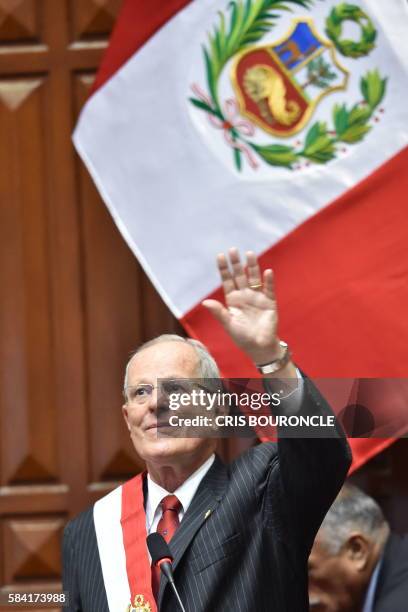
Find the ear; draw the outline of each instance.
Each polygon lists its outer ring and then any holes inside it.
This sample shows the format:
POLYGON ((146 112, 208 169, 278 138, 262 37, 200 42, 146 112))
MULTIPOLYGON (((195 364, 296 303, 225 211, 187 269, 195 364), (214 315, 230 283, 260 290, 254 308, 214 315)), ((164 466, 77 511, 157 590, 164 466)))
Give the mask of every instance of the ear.
POLYGON ((126 404, 125 403, 122 407, 122 414, 126 424, 127 428, 129 432, 131 431, 130 422, 129 424, 128 408, 126 404))
POLYGON ((364 534, 358 533, 351 533, 344 546, 347 557, 354 565, 358 571, 364 571, 368 564, 372 546, 368 538, 364 534))

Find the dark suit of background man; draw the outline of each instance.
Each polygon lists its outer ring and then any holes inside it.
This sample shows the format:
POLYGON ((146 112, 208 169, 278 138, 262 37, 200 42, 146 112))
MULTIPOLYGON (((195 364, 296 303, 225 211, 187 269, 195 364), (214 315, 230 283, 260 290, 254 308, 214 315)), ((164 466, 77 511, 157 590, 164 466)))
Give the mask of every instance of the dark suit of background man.
POLYGON ((318 532, 309 561, 309 583, 311 611, 316 612, 406 612, 408 608, 408 538, 392 534, 380 508, 374 500, 356 487, 347 484, 343 488, 331 508, 318 532))
MULTIPOLYGON (((245 453, 230 465, 224 465, 215 454, 216 442, 213 438, 157 438, 157 395, 154 390, 158 378, 218 377, 217 365, 201 344, 190 340, 164 336, 141 347, 127 365, 125 389, 129 393, 122 412, 136 451, 146 462, 148 476, 145 480, 144 493, 147 532, 155 531, 162 516, 157 493, 161 486, 165 495, 183 493, 178 512, 180 525, 169 543, 175 558, 175 579, 187 612, 306 612, 308 608, 307 560, 317 530, 343 482, 350 463, 349 449, 344 437, 333 428, 329 437, 309 439, 282 438, 278 443, 263 443, 245 453)), ((298 410, 330 415, 330 409, 308 380, 302 379, 277 336, 277 311, 271 269, 262 274, 253 252, 247 252, 247 268, 243 268, 237 249, 231 249, 228 256, 219 255, 217 260, 227 307, 211 299, 202 303, 211 311, 238 346, 257 364, 270 364, 265 378, 291 378, 300 395, 298 410)), ((70 611, 103 612, 109 610, 91 508, 71 522, 65 530, 63 556, 64 588, 70 591, 70 611)), ((166 612, 177 612, 177 604, 166 580, 162 576, 157 596, 159 609, 166 612)))

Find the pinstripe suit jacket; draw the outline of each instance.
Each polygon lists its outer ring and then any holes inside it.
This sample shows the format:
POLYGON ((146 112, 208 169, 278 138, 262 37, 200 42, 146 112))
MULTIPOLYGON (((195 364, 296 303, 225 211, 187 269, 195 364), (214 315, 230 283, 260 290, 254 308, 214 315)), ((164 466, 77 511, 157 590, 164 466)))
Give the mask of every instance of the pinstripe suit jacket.
MULTIPOLYGON (((307 561, 312 543, 323 518, 342 484, 350 464, 349 448, 342 434, 336 431, 328 438, 283 438, 277 443, 263 443, 249 450, 227 467, 218 457, 200 484, 195 496, 170 544, 174 557, 175 580, 187 612, 308 612, 307 561), (211 515, 205 519, 207 509, 212 509, 211 515)), ((88 509, 67 525, 64 535, 63 552, 63 587, 70 592, 70 612, 109 612, 99 557, 92 510, 88 509)), ((301 412, 330 414, 330 408, 306 378, 301 412)), ((177 605, 166 579, 162 576, 159 594, 159 609, 163 612, 177 612, 177 605)))

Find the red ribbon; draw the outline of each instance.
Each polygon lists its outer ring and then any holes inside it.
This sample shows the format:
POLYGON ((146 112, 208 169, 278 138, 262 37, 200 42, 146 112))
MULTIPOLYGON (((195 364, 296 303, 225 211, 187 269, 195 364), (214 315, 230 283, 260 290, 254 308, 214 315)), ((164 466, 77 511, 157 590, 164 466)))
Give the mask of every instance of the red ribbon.
POLYGON ((144 473, 133 478, 122 486, 122 503, 121 522, 126 560, 127 575, 130 589, 132 606, 138 596, 140 608, 149 603, 151 612, 157 612, 157 607, 152 590, 151 577, 152 577, 146 542, 146 516, 144 506, 143 485, 144 473))
MULTIPOLYGON (((222 129, 225 141, 230 146, 241 151, 246 157, 248 162, 253 169, 257 169, 259 165, 248 146, 234 139, 231 133, 232 129, 245 136, 252 136, 255 131, 253 125, 248 121, 241 119, 237 122, 238 108, 236 101, 232 98, 225 101, 224 106, 224 113, 226 120, 224 121, 208 112, 208 118, 211 124, 218 129, 222 129)), ((198 84, 193 84, 191 88, 196 95, 212 109, 212 104, 210 99, 201 89, 198 84)))

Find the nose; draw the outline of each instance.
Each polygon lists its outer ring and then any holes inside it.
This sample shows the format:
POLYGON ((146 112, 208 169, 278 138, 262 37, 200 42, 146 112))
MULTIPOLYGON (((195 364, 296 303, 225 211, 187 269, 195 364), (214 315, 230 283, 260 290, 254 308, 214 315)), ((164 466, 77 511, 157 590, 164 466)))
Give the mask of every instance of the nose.
POLYGON ((168 398, 161 385, 159 385, 153 389, 148 404, 148 409, 152 412, 159 412, 157 411, 168 409, 168 398))

